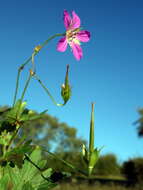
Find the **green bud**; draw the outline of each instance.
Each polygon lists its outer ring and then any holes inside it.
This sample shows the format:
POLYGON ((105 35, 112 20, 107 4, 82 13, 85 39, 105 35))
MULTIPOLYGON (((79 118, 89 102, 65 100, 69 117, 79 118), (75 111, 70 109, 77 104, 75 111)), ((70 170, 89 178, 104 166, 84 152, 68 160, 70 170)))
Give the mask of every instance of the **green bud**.
POLYGON ((65 82, 61 87, 61 95, 64 101, 64 103, 65 105, 70 98, 71 96, 71 87, 70 87, 68 79, 69 65, 67 65, 67 69, 66 73, 65 82))

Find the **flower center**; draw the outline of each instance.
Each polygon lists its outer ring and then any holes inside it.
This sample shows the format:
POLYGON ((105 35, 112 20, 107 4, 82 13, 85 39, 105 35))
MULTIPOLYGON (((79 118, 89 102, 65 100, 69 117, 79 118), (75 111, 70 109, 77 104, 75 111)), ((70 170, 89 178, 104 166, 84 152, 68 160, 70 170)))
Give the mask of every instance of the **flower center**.
POLYGON ((77 28, 73 30, 70 29, 66 31, 66 37, 69 44, 74 40, 76 39, 77 40, 76 36, 77 34, 80 30, 80 28, 77 28))

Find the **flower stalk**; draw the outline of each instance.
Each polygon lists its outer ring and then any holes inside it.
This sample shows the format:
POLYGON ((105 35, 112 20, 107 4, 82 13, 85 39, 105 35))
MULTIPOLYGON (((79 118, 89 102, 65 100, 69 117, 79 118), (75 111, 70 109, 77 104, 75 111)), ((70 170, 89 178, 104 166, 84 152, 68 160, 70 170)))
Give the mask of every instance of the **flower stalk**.
POLYGON ((13 102, 13 108, 16 102, 17 95, 19 86, 19 81, 21 72, 28 63, 34 59, 34 58, 41 50, 41 49, 45 47, 49 42, 50 41, 56 37, 63 36, 66 34, 64 33, 58 33, 54 35, 53 35, 50 37, 44 42, 43 43, 43 44, 36 46, 34 50, 34 54, 33 54, 19 67, 17 75, 16 84, 14 97, 13 102))
POLYGON ((70 86, 68 81, 69 65, 67 65, 67 68, 65 80, 65 84, 62 85, 62 89, 61 94, 64 101, 63 105, 62 103, 57 103, 52 95, 48 89, 43 83, 37 75, 38 74, 34 73, 33 76, 39 83, 45 91, 55 105, 60 107, 65 105, 70 98, 71 96, 71 91, 70 86))

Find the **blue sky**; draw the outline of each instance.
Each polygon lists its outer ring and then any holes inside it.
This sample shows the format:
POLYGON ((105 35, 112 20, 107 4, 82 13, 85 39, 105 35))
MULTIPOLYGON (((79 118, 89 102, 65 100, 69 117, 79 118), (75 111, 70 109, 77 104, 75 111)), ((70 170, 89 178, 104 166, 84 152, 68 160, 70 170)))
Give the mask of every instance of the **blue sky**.
MULTIPOLYGON (((102 153, 115 153, 120 161, 137 156, 143 156, 143 139, 138 139, 136 128, 132 123, 139 118, 137 111, 138 108, 143 106, 143 90, 142 86, 143 76, 142 72, 143 70, 143 28, 142 24, 143 12, 143 2, 140 0, 135 1, 131 0, 92 0, 88 1, 76 0, 69 1, 63 0, 40 0, 20 1, 16 0, 10 1, 1 1, 0 12, 0 54, 1 72, 0 79, 1 83, 0 88, 0 95, 1 105, 12 105, 16 76, 18 67, 30 56, 35 46, 44 42, 47 38, 56 33, 61 33, 66 32, 63 23, 63 9, 70 11, 74 10, 80 16, 83 28, 91 32, 91 41, 82 45, 84 55, 82 61, 76 61, 69 48, 65 53, 57 52, 56 45, 59 38, 52 41, 43 49, 35 59, 36 68, 37 74, 49 89, 57 101, 61 103, 60 91, 60 87, 64 80, 65 75, 66 65, 70 64, 70 72, 69 76, 72 87, 72 98, 66 106, 61 108, 55 107, 47 95, 35 80, 31 82, 25 97, 28 103, 28 107, 35 110, 40 111, 48 109, 48 113, 59 118, 59 122, 65 122, 72 126, 77 128, 79 136, 88 140, 91 106, 91 102, 96 102, 95 109, 95 142, 96 146, 106 145, 102 153)), ((21 77, 21 85, 22 87, 27 76, 27 72, 31 65, 29 64, 21 77)), ((19 92, 19 97, 21 92, 22 88, 19 92)))

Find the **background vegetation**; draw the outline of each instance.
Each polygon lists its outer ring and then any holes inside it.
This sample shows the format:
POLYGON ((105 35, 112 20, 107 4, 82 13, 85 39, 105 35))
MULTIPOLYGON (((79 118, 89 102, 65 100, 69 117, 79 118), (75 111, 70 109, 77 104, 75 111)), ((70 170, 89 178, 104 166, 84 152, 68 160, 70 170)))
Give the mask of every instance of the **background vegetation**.
MULTIPOLYGON (((143 158, 133 158, 124 162, 125 163, 120 164, 115 154, 108 154, 100 156, 99 160, 96 165, 94 169, 92 177, 89 179, 85 178, 80 174, 75 173, 71 168, 67 167, 64 163, 59 161, 55 158, 51 157, 49 154, 43 153, 42 158, 47 161, 47 168, 51 167, 57 172, 64 171, 69 172, 73 175, 67 178, 67 182, 60 181, 58 186, 55 189, 69 190, 74 188, 74 190, 83 189, 93 189, 96 187, 97 190, 99 189, 106 190, 111 189, 123 190, 127 188, 132 190, 133 189, 143 189, 143 158)), ((82 144, 88 144, 84 139, 77 137, 77 130, 73 127, 69 126, 65 123, 60 123, 58 119, 47 114, 44 114, 41 118, 36 120, 25 123, 22 129, 20 130, 18 138, 24 135, 26 139, 32 139, 34 143, 41 145, 46 145, 46 149, 54 152, 63 159, 70 163, 74 163, 75 166, 83 171, 85 169, 86 165, 84 161, 81 156, 81 148, 82 144)), ((140 109, 139 112, 140 117, 135 123, 137 126, 137 133, 141 138, 143 135, 143 109, 140 109)), ((0 117, 3 118, 3 114, 8 108, 9 110, 8 106, 3 106, 0 110, 0 117)), ((35 111, 35 115, 37 114, 35 111)))

